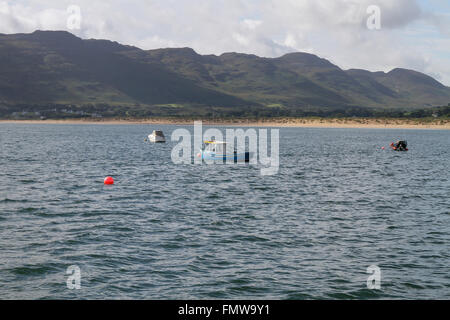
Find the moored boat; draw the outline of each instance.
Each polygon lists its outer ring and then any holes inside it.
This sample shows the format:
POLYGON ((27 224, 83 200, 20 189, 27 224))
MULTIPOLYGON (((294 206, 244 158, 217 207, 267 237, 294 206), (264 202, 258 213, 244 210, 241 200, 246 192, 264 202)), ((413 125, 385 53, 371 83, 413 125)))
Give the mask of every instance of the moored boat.
POLYGON ((394 151, 408 151, 407 145, 407 141, 398 141, 395 143, 391 143, 390 146, 394 151))
POLYGON ((232 153, 227 153, 227 146, 226 142, 218 141, 204 141, 204 147, 200 151, 197 157, 201 157, 203 160, 218 161, 222 161, 227 162, 225 161, 242 162, 249 162, 251 157, 251 153, 249 152, 238 153, 236 149, 232 153))
POLYGON ((154 130, 153 133, 148 136, 150 142, 159 143, 165 143, 166 141, 165 137, 162 131, 158 130, 154 130))

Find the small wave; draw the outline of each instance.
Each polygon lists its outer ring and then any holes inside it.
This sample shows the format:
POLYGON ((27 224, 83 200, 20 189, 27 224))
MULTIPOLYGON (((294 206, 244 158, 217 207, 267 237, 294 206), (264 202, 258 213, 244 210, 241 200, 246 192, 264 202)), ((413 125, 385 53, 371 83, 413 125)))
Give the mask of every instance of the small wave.
POLYGON ((28 179, 22 179, 24 180, 19 180, 19 182, 21 182, 23 184, 32 184, 37 182, 36 180, 28 179))
POLYGON ((38 211, 42 209, 42 208, 29 207, 25 207, 18 210, 19 213, 33 213, 38 211))
POLYGON ((28 202, 28 200, 18 200, 6 198, 2 200, 0 200, 0 203, 21 203, 28 202))
POLYGON ((271 240, 264 238, 256 236, 248 235, 236 235, 238 236, 234 236, 233 239, 238 241, 255 242, 266 242, 271 240))
POLYGON ((56 268, 50 264, 46 264, 48 265, 32 265, 17 267, 8 270, 13 274, 19 276, 38 276, 46 274, 50 272, 55 272, 56 268))

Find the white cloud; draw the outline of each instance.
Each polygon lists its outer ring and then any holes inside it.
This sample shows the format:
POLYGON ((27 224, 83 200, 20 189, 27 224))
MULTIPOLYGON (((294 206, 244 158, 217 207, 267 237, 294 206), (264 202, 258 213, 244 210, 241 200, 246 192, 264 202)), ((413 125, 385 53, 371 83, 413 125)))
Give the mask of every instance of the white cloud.
POLYGON ((0 0, 0 33, 31 32, 37 29, 52 30, 66 30, 67 7, 72 4, 80 6, 83 18, 81 30, 71 31, 82 38, 104 38, 149 49, 164 47, 193 47, 197 52, 205 54, 219 54, 232 51, 256 54, 262 56, 271 57, 294 51, 312 52, 328 59, 344 68, 361 68, 387 71, 395 66, 409 68, 435 75, 450 86, 450 55, 444 55, 450 50, 448 46, 450 9, 443 13, 426 11, 421 5, 421 0, 154 0, 112 0, 108 1, 76 0, 20 0, 10 1, 0 0), (378 5, 381 9, 382 29, 377 31, 369 31, 366 26, 368 5, 378 5), (432 36, 423 34, 424 30, 430 30, 432 36))
POLYGON ((246 27, 251 30, 255 30, 260 24, 261 26, 262 21, 260 20, 245 19, 243 22, 246 27))
POLYGON ((9 8, 8 3, 4 2, 0 2, 0 13, 3 14, 9 14, 9 8))
POLYGON ((288 34, 285 39, 284 42, 285 47, 296 48, 297 44, 297 42, 294 35, 290 34, 288 34))
POLYGON ((244 36, 238 33, 234 33, 233 36, 233 37, 240 45, 247 46, 249 45, 249 39, 248 39, 244 36))

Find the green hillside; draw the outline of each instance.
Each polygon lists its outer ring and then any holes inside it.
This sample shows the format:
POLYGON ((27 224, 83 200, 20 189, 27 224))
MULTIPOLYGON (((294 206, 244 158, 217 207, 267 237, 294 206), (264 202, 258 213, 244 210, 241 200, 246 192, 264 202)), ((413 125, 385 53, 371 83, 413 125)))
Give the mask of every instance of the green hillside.
POLYGON ((74 104, 89 103, 128 104, 141 103, 145 104, 186 103, 211 105, 240 106, 251 104, 236 97, 199 86, 172 72, 159 63, 144 63, 135 59, 128 58, 123 52, 137 49, 108 41, 82 40, 66 32, 44 32, 38 31, 31 34, 0 35, 0 101, 4 103, 69 103, 74 104))
POLYGON ((0 111, 34 109, 47 105, 96 106, 126 113, 133 110, 139 110, 139 114, 160 114, 171 113, 180 115, 221 113, 227 112, 241 116, 253 112, 281 113, 288 114, 324 110, 362 110, 366 108, 389 109, 420 109, 433 106, 446 105, 450 102, 450 89, 429 76, 411 70, 395 69, 388 73, 359 70, 343 70, 326 60, 308 53, 291 53, 278 58, 263 58, 253 55, 234 53, 226 53, 219 56, 211 55, 200 55, 190 48, 145 50, 105 40, 83 40, 67 32, 59 31, 37 31, 30 34, 0 35, 0 111))
POLYGON ((265 105, 270 104, 279 104, 292 108, 360 107, 387 108, 422 108, 427 106, 447 104, 450 100, 450 88, 444 86, 429 76, 410 70, 396 69, 388 73, 359 70, 343 70, 326 60, 308 53, 291 53, 278 58, 261 58, 254 55, 227 53, 220 56, 202 56, 187 48, 179 49, 161 49, 147 51, 147 55, 130 52, 126 54, 150 63, 161 63, 173 71, 180 73, 197 83, 265 105))

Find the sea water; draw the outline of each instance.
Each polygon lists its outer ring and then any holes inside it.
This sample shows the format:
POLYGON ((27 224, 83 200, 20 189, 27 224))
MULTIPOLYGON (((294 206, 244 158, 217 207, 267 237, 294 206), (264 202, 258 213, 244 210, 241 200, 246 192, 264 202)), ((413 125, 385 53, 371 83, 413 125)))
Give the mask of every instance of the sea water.
POLYGON ((170 142, 171 133, 181 126, 107 125, 0 124, 0 299, 103 299, 107 298, 164 299, 411 299, 450 299, 450 131, 428 130, 280 128, 279 174, 262 177, 259 167, 248 164, 224 165, 173 164, 170 153, 177 142, 170 142), (368 289, 369 265, 380 269, 379 290, 368 289), (144 140, 155 129, 163 130, 168 140, 167 144, 152 144, 144 140), (408 140, 410 152, 401 153, 390 150, 389 143, 398 139, 408 140), (79 289, 69 286, 74 266, 79 270, 79 289), (103 186, 103 178, 112 175, 116 182, 114 186, 103 186))

